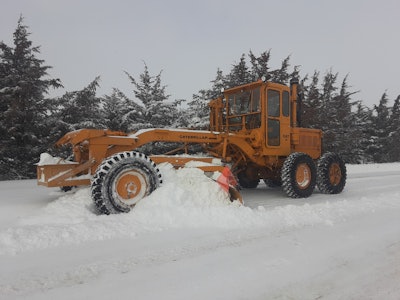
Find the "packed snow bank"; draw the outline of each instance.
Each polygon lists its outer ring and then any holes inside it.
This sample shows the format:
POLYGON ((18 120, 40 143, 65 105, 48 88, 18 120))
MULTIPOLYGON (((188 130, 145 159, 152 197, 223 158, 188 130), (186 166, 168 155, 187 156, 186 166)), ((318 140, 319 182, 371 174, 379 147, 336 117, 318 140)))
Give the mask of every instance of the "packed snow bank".
POLYGON ((346 165, 346 166, 348 173, 355 174, 365 174, 369 173, 370 175, 374 175, 377 173, 398 172, 400 169, 400 163, 383 163, 381 164, 364 164, 350 165, 346 165))
MULTIPOLYGON (((13 226, 0 231, 0 254, 11 254, 38 249, 83 243, 89 241, 97 241, 124 238, 136 238, 145 234, 173 229, 206 228, 229 230, 264 228, 266 232, 277 232, 317 224, 330 225, 356 215, 390 207, 400 207, 400 202, 382 192, 372 197, 348 195, 350 200, 346 198, 346 192, 337 196, 317 194, 318 202, 312 202, 314 196, 305 201, 299 201, 294 204, 266 208, 262 206, 251 208, 236 202, 231 203, 226 192, 200 170, 196 168, 173 169, 170 164, 164 164, 159 166, 164 177, 164 184, 149 196, 141 201, 130 213, 108 216, 96 214, 90 195, 90 188, 82 188, 73 193, 65 194, 30 216, 23 219, 13 226)), ((398 191, 394 198, 400 199, 398 191)))
POLYGON ((209 191, 217 185, 195 170, 174 170, 167 165, 161 167, 164 174, 165 184, 137 206, 131 213, 108 216, 96 215, 88 187, 66 193, 37 186, 35 181, 0 182, 0 299, 64 299, 89 297, 99 299, 122 298, 167 299, 225 299, 399 299, 400 207, 400 164, 395 164, 348 166, 348 180, 345 190, 340 195, 324 195, 317 191, 307 199, 288 199, 281 189, 271 189, 262 183, 257 189, 241 191, 246 202, 244 206, 229 202, 223 193, 215 195, 209 191))

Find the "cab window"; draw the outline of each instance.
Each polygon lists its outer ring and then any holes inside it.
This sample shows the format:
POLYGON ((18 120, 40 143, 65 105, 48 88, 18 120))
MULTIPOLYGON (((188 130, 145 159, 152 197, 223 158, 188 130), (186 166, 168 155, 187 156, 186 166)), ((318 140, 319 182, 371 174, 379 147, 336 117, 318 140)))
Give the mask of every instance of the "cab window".
POLYGON ((273 117, 279 117, 280 115, 280 92, 278 91, 272 90, 268 90, 267 93, 267 102, 268 112, 268 116, 273 117))
POLYGON ((279 146, 280 144, 280 124, 279 120, 273 119, 268 119, 268 125, 267 123, 268 129, 268 145, 273 146, 279 146))
POLYGON ((251 90, 243 90, 239 92, 232 94, 228 95, 227 100, 228 108, 227 125, 231 131, 237 131, 243 129, 253 129, 261 127, 261 103, 260 88, 258 87, 251 90))
POLYGON ((282 106, 282 112, 283 116, 288 117, 290 113, 290 107, 289 92, 287 91, 283 91, 282 106))

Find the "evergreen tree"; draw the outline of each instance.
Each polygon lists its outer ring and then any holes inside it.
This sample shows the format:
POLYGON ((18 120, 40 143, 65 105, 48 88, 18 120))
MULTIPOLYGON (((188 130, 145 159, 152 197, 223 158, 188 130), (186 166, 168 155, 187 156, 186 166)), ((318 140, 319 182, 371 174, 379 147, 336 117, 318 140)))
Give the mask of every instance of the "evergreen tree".
POLYGON ((85 128, 93 128, 100 129, 105 127, 102 117, 101 106, 101 99, 96 96, 96 91, 99 86, 100 77, 96 77, 94 80, 81 90, 66 93, 58 99, 59 108, 56 114, 59 121, 58 125, 62 127, 65 132, 85 128))
POLYGON ((173 106, 173 122, 170 127, 177 128, 184 128, 189 127, 189 117, 187 113, 186 107, 181 105, 187 101, 184 99, 178 99, 173 102, 172 108, 173 106))
POLYGON ((231 72, 226 76, 225 83, 226 87, 228 88, 240 85, 246 84, 252 81, 252 78, 247 65, 246 63, 245 54, 242 54, 242 55, 239 62, 238 63, 233 65, 232 68, 231 72))
POLYGON ((355 140, 357 136, 358 132, 357 128, 354 126, 355 122, 354 114, 352 112, 352 106, 357 103, 351 103, 351 96, 357 92, 348 92, 348 75, 343 80, 340 88, 340 92, 332 98, 332 105, 330 105, 331 113, 329 120, 329 126, 334 136, 334 139, 330 146, 330 150, 339 153, 345 161, 351 163, 356 162, 356 154, 358 150, 355 145, 355 140))
POLYGON ((142 123, 137 123, 133 129, 137 129, 170 126, 174 123, 175 119, 178 114, 177 109, 177 102, 171 103, 167 101, 171 95, 166 95, 166 86, 161 85, 161 72, 155 76, 150 75, 146 63, 144 71, 139 77, 139 80, 137 80, 127 72, 125 72, 135 87, 134 92, 135 97, 139 100, 143 109, 142 111, 143 115, 142 123))
POLYGON ((332 122, 337 122, 337 120, 331 117, 335 110, 335 107, 332 100, 338 88, 335 86, 338 74, 333 74, 331 69, 325 75, 323 79, 322 85, 321 98, 321 105, 319 113, 320 115, 320 126, 319 128, 323 130, 324 134, 323 147, 323 152, 330 151, 336 151, 334 144, 336 138, 332 122))
POLYGON ((353 146, 354 144, 354 149, 352 163, 366 163, 373 162, 372 156, 368 153, 367 149, 371 143, 372 123, 372 110, 367 107, 363 105, 361 101, 358 101, 354 115, 354 126, 355 130, 354 139, 353 146))
POLYGON ((45 121, 48 117, 53 103, 45 97, 49 89, 61 87, 60 79, 47 79, 49 66, 44 65, 44 61, 36 57, 40 52, 40 46, 34 47, 29 39, 28 27, 24 23, 21 15, 13 36, 14 47, 7 46, 4 42, 0 42, 0 167, 2 171, 0 178, 6 179, 30 178, 35 176, 35 168, 34 163, 38 161, 39 155, 46 147, 48 143, 48 129, 45 121))
MULTIPOLYGON (((137 80, 127 72, 125 72, 130 80, 134 87, 133 91, 136 99, 140 102, 135 104, 141 108, 140 114, 135 114, 140 118, 137 118, 136 123, 130 124, 128 130, 136 130, 148 128, 156 128, 171 127, 179 125, 182 123, 185 124, 186 120, 182 112, 178 108, 183 100, 177 100, 172 102, 168 101, 170 95, 166 95, 166 86, 161 84, 161 76, 162 72, 155 76, 150 75, 147 65, 144 63, 144 72, 139 75, 139 80, 137 80)), ((167 144, 160 142, 154 142, 141 147, 140 151, 149 154, 161 154, 172 150, 178 147, 178 145, 167 144)))
POLYGON ((193 94, 193 100, 187 104, 190 106, 190 114, 189 127, 201 130, 206 130, 209 126, 209 114, 210 109, 208 106, 209 101, 211 100, 209 96, 209 91, 202 89, 197 94, 193 94))
POLYGON ((306 85, 307 77, 303 80, 302 86, 304 91, 303 110, 302 115, 301 122, 300 126, 311 128, 320 128, 322 124, 320 116, 320 112, 322 107, 321 96, 320 91, 318 86, 319 82, 319 72, 315 71, 311 79, 311 82, 308 86, 306 85))
POLYGON ((109 97, 107 94, 103 99, 103 113, 104 123, 106 127, 111 130, 122 131, 128 131, 132 124, 141 119, 142 113, 142 108, 129 99, 118 89, 114 88, 112 93, 109 97))
POLYGON ((271 81, 283 84, 288 84, 292 74, 290 74, 288 73, 288 69, 290 65, 289 60, 290 62, 290 56, 288 56, 282 61, 281 68, 273 71, 271 73, 271 81))
POLYGON ((208 91, 204 89, 193 95, 192 101, 188 103, 189 107, 188 114, 189 112, 189 127, 199 129, 208 129, 209 125, 209 119, 210 109, 208 103, 212 100, 217 98, 221 95, 221 91, 224 87, 224 77, 222 71, 218 68, 215 80, 211 80, 212 86, 208 91))
POLYGON ((371 139, 369 144, 366 150, 367 154, 371 156, 374 162, 382 163, 389 161, 388 147, 389 137, 388 139, 389 131, 389 109, 387 105, 388 103, 388 97, 386 91, 381 97, 380 101, 378 106, 374 105, 374 114, 372 117, 371 139))
POLYGON ((395 162, 400 161, 400 150, 399 152, 400 146, 400 94, 395 100, 391 112, 389 120, 388 135, 388 144, 389 148, 388 150, 389 162, 395 162))
POLYGON ((336 84, 338 73, 333 74, 331 70, 325 74, 320 88, 319 85, 319 72, 315 71, 311 79, 311 83, 304 87, 305 92, 304 107, 304 113, 301 126, 308 128, 317 128, 323 130, 323 152, 329 151, 339 153, 346 162, 357 162, 361 160, 361 154, 358 149, 354 146, 360 133, 360 128, 354 124, 362 119, 357 120, 356 116, 352 111, 352 107, 358 103, 351 101, 351 97, 357 92, 350 92, 348 84, 348 75, 344 78, 339 88, 336 84))
POLYGON ((250 49, 249 56, 252 68, 251 69, 251 81, 256 81, 260 79, 261 79, 264 75, 266 79, 270 80, 271 76, 269 73, 269 66, 268 66, 271 54, 270 53, 271 50, 266 51, 262 53, 259 57, 257 57, 253 54, 251 50, 250 49))

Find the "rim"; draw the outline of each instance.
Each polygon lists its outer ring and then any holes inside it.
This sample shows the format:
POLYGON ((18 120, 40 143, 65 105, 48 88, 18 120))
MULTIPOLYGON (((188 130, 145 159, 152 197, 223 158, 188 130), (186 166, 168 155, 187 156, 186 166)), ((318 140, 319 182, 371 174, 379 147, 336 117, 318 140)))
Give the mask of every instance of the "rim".
POLYGON ((113 184, 113 191, 114 197, 122 203, 126 205, 133 205, 135 204, 146 195, 147 188, 148 184, 147 185, 146 177, 140 172, 136 170, 128 170, 118 175, 113 184))
POLYGON ((305 163, 301 163, 303 164, 299 164, 296 171, 296 182, 299 188, 301 189, 305 189, 310 185, 311 181, 311 170, 309 166, 305 163))
POLYGON ((329 178, 331 185, 335 186, 339 184, 341 182, 342 174, 340 166, 338 163, 334 163, 330 166, 329 171, 329 178))

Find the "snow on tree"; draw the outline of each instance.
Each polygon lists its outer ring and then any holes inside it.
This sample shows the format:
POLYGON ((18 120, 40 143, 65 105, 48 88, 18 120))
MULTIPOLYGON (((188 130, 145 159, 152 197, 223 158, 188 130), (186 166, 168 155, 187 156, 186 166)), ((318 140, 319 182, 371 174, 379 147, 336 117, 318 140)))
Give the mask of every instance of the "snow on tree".
POLYGON ((105 128, 102 118, 101 105, 101 99, 96 96, 96 91, 99 86, 100 77, 97 77, 81 90, 66 93, 57 100, 59 108, 57 114, 60 123, 64 125, 68 131, 84 128, 105 128))
POLYGON ((139 75, 139 80, 136 79, 127 72, 125 72, 134 86, 134 90, 133 90, 135 97, 139 101, 138 105, 142 106, 142 120, 138 120, 139 122, 131 125, 130 129, 135 130, 146 128, 161 127, 171 126, 178 113, 177 110, 177 102, 168 102, 170 95, 166 95, 166 86, 161 84, 161 76, 162 72, 155 76, 150 75, 147 65, 145 63, 143 73, 139 75))
POLYGON ((208 103, 212 100, 217 98, 221 95, 221 91, 224 87, 224 77, 222 71, 218 68, 215 80, 211 81, 212 85, 210 89, 206 89, 200 90, 197 94, 193 94, 192 101, 188 103, 189 109, 189 127, 199 129, 209 129, 209 121, 210 109, 208 103))
MULTIPOLYGON (((146 64, 144 64, 144 71, 139 76, 138 80, 127 72, 125 72, 133 85, 134 85, 134 91, 135 99, 133 100, 141 110, 140 118, 138 118, 128 126, 128 131, 135 131, 141 129, 171 127, 179 125, 178 122, 185 122, 185 118, 183 118, 182 111, 178 111, 178 107, 183 100, 169 101, 170 95, 166 94, 166 86, 161 84, 161 71, 155 76, 151 75, 146 64)), ((149 154, 159 154, 167 152, 175 148, 175 145, 156 142, 141 147, 140 151, 149 154)))
POLYGON ((143 108, 131 100, 123 93, 119 89, 114 88, 112 94, 109 96, 106 95, 103 99, 103 113, 104 123, 106 127, 112 130, 125 131, 129 131, 133 124, 143 123, 143 108))
POLYGON ((0 42, 0 164, 2 172, 0 178, 8 179, 29 178, 35 176, 35 169, 34 164, 42 151, 47 148, 49 130, 43 121, 47 118, 53 104, 51 100, 45 97, 50 88, 57 88, 62 86, 59 79, 48 79, 48 70, 52 67, 44 65, 44 61, 36 56, 41 53, 39 45, 34 47, 29 39, 28 27, 23 24, 23 18, 21 15, 13 36, 14 47, 6 45, 4 42, 0 42))

